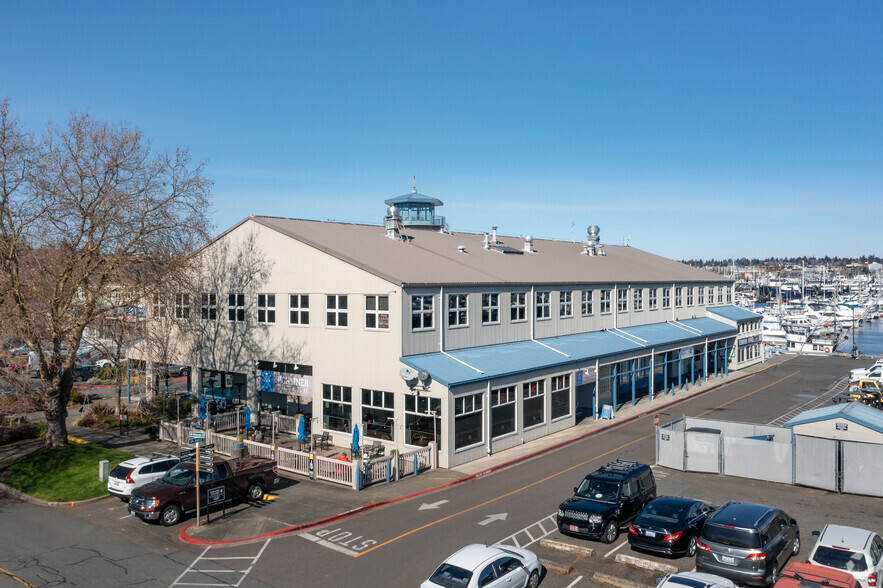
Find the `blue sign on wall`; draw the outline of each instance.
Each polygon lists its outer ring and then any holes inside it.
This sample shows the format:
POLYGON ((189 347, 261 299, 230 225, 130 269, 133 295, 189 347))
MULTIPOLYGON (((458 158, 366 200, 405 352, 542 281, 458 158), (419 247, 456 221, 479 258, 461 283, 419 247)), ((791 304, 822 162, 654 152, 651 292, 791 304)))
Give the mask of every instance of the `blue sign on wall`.
POLYGON ((576 386, 581 386, 583 383, 583 369, 582 371, 581 369, 576 371, 576 386))
POLYGON ((269 370, 261 370, 260 375, 260 390, 264 392, 274 392, 274 372, 269 370))

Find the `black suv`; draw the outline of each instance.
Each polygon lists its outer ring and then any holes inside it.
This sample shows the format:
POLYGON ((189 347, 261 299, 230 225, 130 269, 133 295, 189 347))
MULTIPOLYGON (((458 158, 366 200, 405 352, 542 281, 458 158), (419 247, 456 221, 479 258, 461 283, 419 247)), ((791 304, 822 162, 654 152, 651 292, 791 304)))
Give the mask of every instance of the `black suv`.
POLYGON ((557 521, 559 529, 562 533, 600 539, 603 543, 611 543, 616 540, 620 528, 626 527, 639 514, 646 504, 656 497, 657 490, 654 477, 649 466, 632 461, 619 459, 602 467, 585 477, 581 484, 574 489, 574 495, 559 506, 557 521))
POLYGON ((710 573, 730 579, 739 584, 758 586, 774 585, 790 556, 799 554, 800 546, 799 528, 797 522, 780 509, 774 507, 752 503, 730 502, 716 511, 708 518, 697 542, 696 571, 710 573))

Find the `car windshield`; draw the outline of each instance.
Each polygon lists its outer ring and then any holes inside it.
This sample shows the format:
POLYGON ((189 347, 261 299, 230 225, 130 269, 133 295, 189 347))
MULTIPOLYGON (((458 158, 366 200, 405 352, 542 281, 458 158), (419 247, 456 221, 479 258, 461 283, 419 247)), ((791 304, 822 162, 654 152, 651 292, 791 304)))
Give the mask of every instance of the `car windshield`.
POLYGON ((741 529, 716 525, 706 524, 702 533, 702 537, 712 542, 729 546, 745 548, 760 548, 760 535, 745 529, 741 529))
POLYGON ((863 553, 823 546, 819 546, 813 558, 814 563, 845 570, 849 572, 859 572, 867 570, 867 564, 863 553))
POLYGON ((175 486, 182 487, 186 485, 193 475, 193 470, 184 467, 180 465, 176 465, 162 477, 162 482, 175 486))
POLYGON ((640 515, 642 519, 646 519, 648 522, 681 524, 685 519, 687 512, 690 506, 689 504, 658 501, 654 501, 647 505, 640 515))
POLYGON ((610 502, 616 502, 619 492, 619 482, 598 478, 586 477, 577 489, 577 495, 595 500, 610 502))
POLYGON ((464 569, 447 563, 442 563, 429 580, 437 585, 445 587, 467 587, 473 573, 464 569))

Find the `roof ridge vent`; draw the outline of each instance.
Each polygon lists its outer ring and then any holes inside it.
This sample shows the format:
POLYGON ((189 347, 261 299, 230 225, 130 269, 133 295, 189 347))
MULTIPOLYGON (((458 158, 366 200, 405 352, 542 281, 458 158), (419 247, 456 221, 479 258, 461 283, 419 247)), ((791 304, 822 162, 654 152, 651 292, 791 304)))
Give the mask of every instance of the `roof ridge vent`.
POLYGON ((596 225, 592 225, 587 228, 587 238, 586 243, 583 247, 581 254, 589 256, 606 256, 606 253, 602 251, 603 245, 599 245, 600 239, 600 228, 596 225))

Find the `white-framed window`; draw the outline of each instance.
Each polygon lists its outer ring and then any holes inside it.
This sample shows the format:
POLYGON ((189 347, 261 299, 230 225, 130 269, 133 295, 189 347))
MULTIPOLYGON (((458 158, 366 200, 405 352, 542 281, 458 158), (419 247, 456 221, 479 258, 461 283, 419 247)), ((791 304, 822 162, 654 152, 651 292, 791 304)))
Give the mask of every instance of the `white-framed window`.
POLYGON ((725 287, 726 293, 726 300, 727 304, 732 302, 732 288, 728 287, 725 287))
POLYGON ((442 434, 441 425, 441 399, 424 396, 419 396, 415 394, 405 394, 404 399, 405 404, 404 409, 405 418, 404 435, 404 441, 406 445, 425 446, 434 439, 438 441, 437 447, 441 447, 442 434))
POLYGON ((550 295, 550 291, 536 292, 536 319, 541 320, 550 319, 551 315, 550 295))
POLYGON ((228 322, 245 322, 245 295, 242 293, 230 293, 228 296, 228 322))
POLYGON ((643 288, 636 288, 633 292, 633 311, 643 311, 643 288))
POLYGON ((499 293, 482 293, 482 325, 500 324, 499 293))
POLYGON ((536 380, 538 381, 527 382, 522 385, 523 401, 523 430, 544 423, 545 393, 545 380, 536 380))
POLYGON ((663 308, 666 309, 671 307, 671 288, 665 287, 667 288, 663 288, 662 301, 663 308))
POLYGON ((185 293, 179 293, 174 295, 175 305, 175 319, 189 319, 190 313, 190 295, 185 293))
POLYGON ((593 290, 583 290, 581 293, 581 316, 589 316, 593 314, 593 290))
POLYGON ((491 434, 492 438, 500 437, 514 432, 516 423, 516 395, 517 387, 514 385, 510 386, 491 390, 491 434))
POLYGON ((709 288, 709 305, 713 304, 714 302, 715 293, 716 287, 712 286, 710 287, 709 288))
POLYGON ((416 331, 421 330, 429 330, 433 328, 434 302, 434 295, 412 295, 411 300, 412 330, 416 331))
POLYGON ((323 403, 322 407, 323 413, 323 428, 336 431, 351 432, 352 400, 351 387, 343 386, 323 384, 323 403))
POLYGON ((675 307, 683 307, 683 287, 675 287, 675 307))
POLYGON ((648 306, 649 310, 656 310, 658 307, 658 288, 650 288, 648 292, 648 306))
POLYGON ((257 322, 260 324, 275 324, 275 294, 257 294, 257 322))
POLYGON ((309 294, 289 294, 289 325, 309 325, 310 320, 309 301, 309 294))
POLYGON ((161 294, 153 294, 151 304, 151 316, 155 318, 165 318, 167 314, 167 304, 165 296, 161 294))
POLYGON ((566 416, 570 413, 570 374, 556 376, 552 377, 551 396, 551 419, 554 420, 561 417, 566 416))
POLYGON ((217 320, 217 295, 214 293, 201 293, 201 320, 217 320))
POLYGON ((477 393, 454 398, 455 430, 455 450, 476 445, 483 442, 483 427, 482 423, 483 405, 483 393, 477 393))
POLYGON ((361 404, 362 414, 362 420, 365 436, 377 439, 395 441, 395 435, 394 427, 392 426, 394 414, 394 403, 395 395, 390 392, 362 389, 362 400, 361 404))
POLYGON ((687 306, 693 306, 694 302, 694 287, 690 286, 692 287, 687 287, 687 306))
POLYGON ((348 327, 348 299, 347 295, 326 295, 326 326, 337 327, 348 327))
POLYGON ((559 316, 562 318, 569 318, 573 316, 572 293, 571 291, 559 291, 559 316))
POLYGON ((468 326, 468 294, 448 294, 448 327, 457 327, 468 326))
POLYGON ((705 303, 705 293, 706 287, 703 286, 698 288, 698 305, 703 306, 705 303))
POLYGON ((628 297, 629 289, 617 289, 617 307, 619 313, 623 313, 628 311, 628 297))
POLYGON ((510 294, 510 322, 514 323, 526 321, 526 293, 522 292, 514 292, 510 294))
POLYGON ((600 299, 599 308, 601 314, 610 314, 611 310, 611 290, 607 289, 601 289, 600 292, 600 299))
POLYGON ((365 329, 389 330, 389 297, 386 295, 365 295, 365 329))

